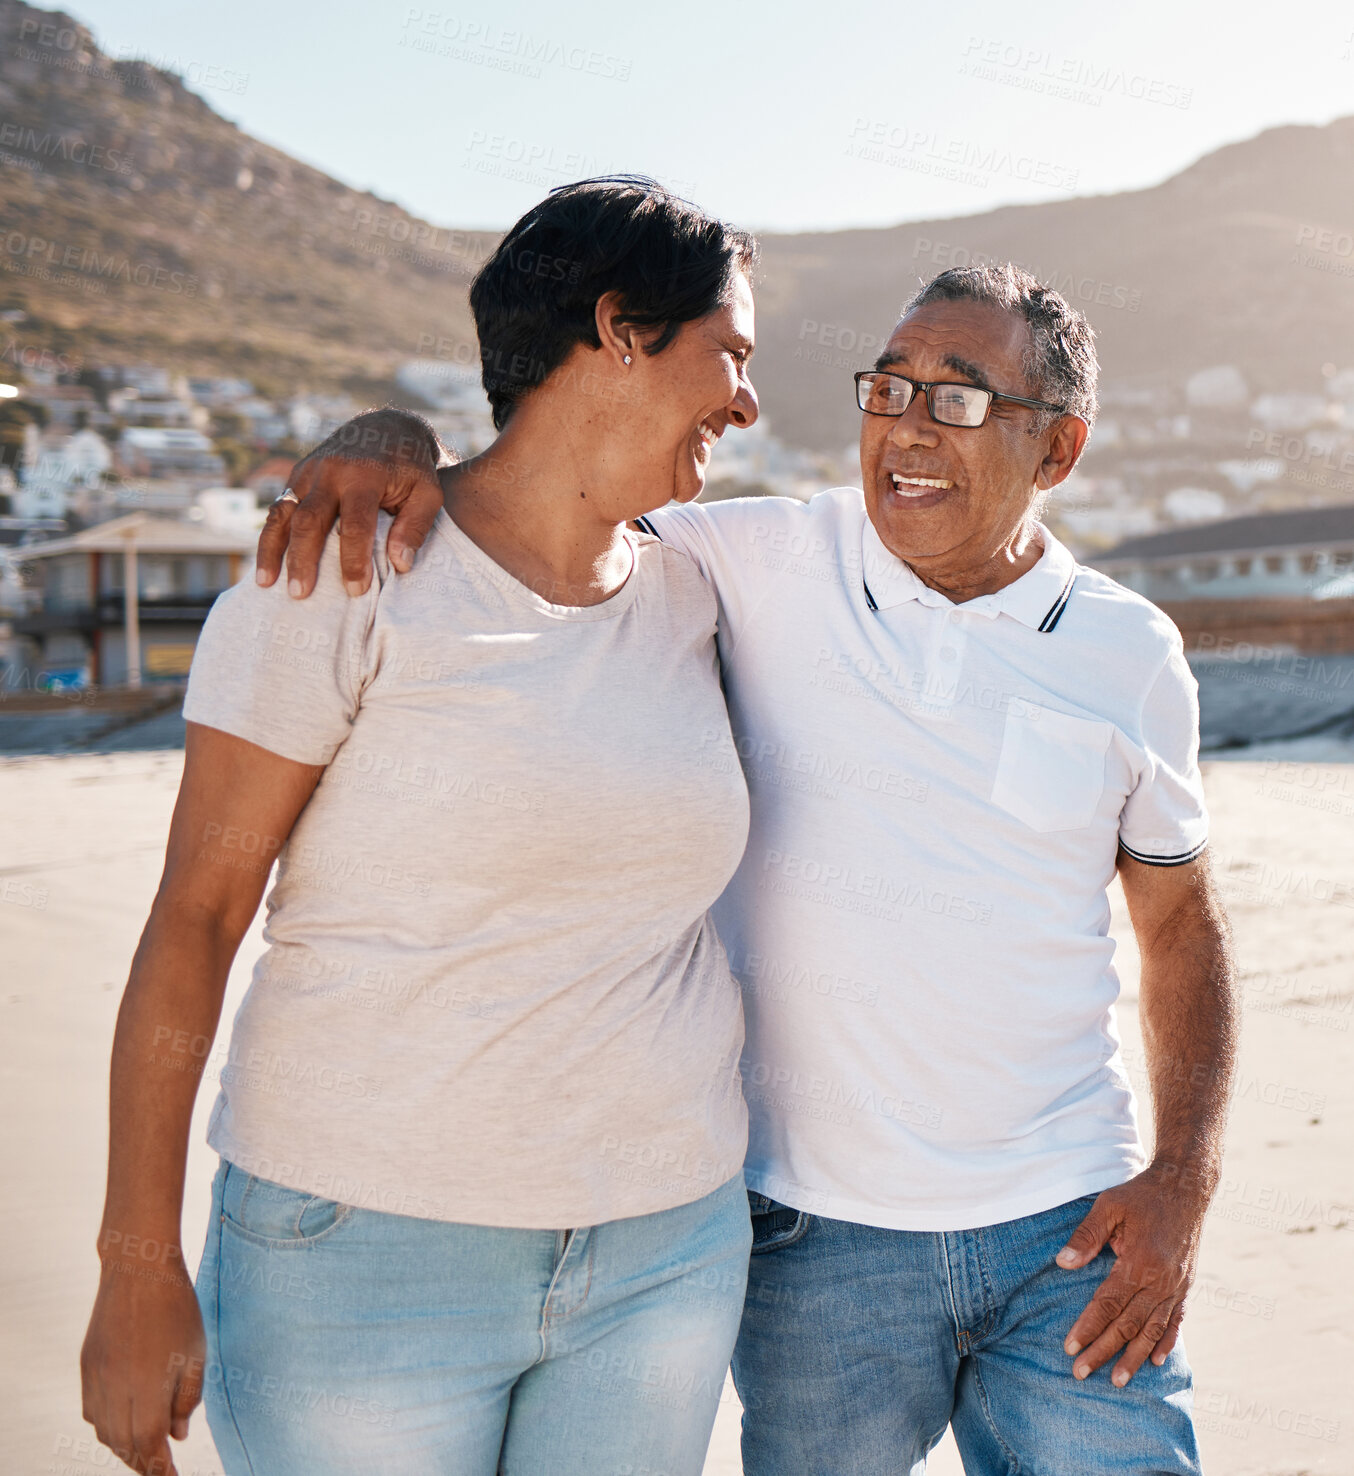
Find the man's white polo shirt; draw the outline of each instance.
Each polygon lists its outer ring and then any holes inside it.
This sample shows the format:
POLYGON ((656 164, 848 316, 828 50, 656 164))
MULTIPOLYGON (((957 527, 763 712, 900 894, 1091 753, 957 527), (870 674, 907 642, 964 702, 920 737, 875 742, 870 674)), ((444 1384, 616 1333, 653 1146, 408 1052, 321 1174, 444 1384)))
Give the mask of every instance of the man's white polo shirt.
POLYGON ((752 1118, 747 1184, 794 1207, 840 1219, 902 1230, 959 1230, 1025 1216, 1122 1182, 1143 1167, 1133 1096, 1121 1063, 1112 1010, 1118 992, 1106 894, 1120 849, 1148 864, 1180 865, 1204 849, 1207 822, 1197 762, 1197 692, 1175 626, 1153 605, 1075 560, 1048 532, 1038 564, 1004 590, 957 606, 923 584, 878 538, 858 489, 835 489, 804 504, 774 497, 666 509, 647 520, 656 534, 694 557, 719 596, 723 679, 753 807, 748 851, 714 913, 745 995, 748 1033, 742 1072, 752 1118))

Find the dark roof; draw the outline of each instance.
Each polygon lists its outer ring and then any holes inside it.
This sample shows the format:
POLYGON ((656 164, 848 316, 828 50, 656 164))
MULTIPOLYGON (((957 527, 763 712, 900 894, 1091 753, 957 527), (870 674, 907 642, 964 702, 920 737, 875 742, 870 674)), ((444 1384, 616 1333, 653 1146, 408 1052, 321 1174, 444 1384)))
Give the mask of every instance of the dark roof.
POLYGON ((1093 565, 1126 558, 1146 559, 1199 554, 1216 554, 1346 542, 1354 544, 1354 504, 1337 505, 1257 515, 1186 526, 1125 541, 1095 558, 1093 565))

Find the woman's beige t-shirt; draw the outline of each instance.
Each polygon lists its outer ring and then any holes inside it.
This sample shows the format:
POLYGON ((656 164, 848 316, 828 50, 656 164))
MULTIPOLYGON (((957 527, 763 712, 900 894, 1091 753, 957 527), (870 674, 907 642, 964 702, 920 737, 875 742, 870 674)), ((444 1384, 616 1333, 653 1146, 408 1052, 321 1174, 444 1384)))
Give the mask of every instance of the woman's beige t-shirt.
MULTIPOLYGON (((706 911, 734 872, 746 843, 749 804, 722 697, 714 645, 716 600, 689 557, 644 535, 632 535, 633 569, 621 591, 594 607, 555 606, 515 581, 442 513, 411 573, 391 574, 382 554, 370 593, 350 599, 341 587, 336 535, 329 538, 315 594, 303 602, 246 581, 222 595, 207 618, 193 666, 184 715, 299 762, 329 766, 282 850, 267 908, 266 949, 237 1016, 208 1140, 230 1162, 287 1186, 362 1207, 433 1219, 513 1227, 568 1228, 664 1210, 702 1197, 741 1172, 747 1129, 738 1069, 743 1032, 739 993, 706 911)), ((205 837, 222 856, 266 854, 266 839, 205 837)))

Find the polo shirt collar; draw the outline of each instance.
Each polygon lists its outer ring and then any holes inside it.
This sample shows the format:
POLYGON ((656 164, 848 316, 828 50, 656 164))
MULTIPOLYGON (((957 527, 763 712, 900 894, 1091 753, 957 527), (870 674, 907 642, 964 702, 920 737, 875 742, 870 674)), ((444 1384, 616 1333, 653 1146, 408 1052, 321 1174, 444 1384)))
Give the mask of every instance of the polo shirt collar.
MULTIPOLYGON (((1001 591, 965 602, 962 607, 967 612, 992 618, 1005 613, 1033 630, 1051 631, 1069 598, 1077 566, 1071 552, 1040 523, 1040 532, 1044 547, 1037 564, 1001 591)), ((862 533, 862 566, 866 588, 877 609, 886 609, 914 600, 923 606, 949 608, 954 604, 948 597, 924 584, 908 565, 886 549, 867 512, 862 533)))

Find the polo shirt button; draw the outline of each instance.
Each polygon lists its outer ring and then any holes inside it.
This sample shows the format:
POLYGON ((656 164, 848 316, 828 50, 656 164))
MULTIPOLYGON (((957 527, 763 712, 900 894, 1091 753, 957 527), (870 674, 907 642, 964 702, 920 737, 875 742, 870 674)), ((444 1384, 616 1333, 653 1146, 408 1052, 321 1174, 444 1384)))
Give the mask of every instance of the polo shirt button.
POLYGON ((957 652, 955 648, 951 646, 947 646, 941 649, 941 658, 947 661, 954 661, 957 657, 957 652))
POLYGON ((962 618, 962 612, 955 610, 950 613, 949 618, 950 623, 955 624, 959 624, 962 618))

